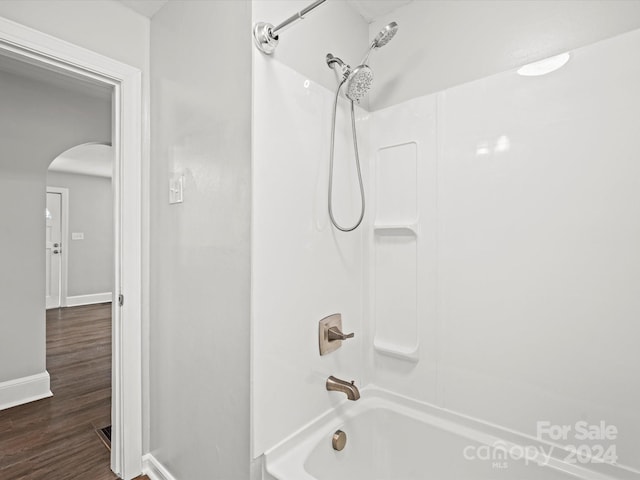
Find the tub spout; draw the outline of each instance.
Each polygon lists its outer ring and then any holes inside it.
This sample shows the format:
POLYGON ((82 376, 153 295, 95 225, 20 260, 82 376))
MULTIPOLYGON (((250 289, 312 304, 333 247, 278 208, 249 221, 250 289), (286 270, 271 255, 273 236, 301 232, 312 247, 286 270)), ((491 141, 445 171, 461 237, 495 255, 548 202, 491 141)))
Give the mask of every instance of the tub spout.
POLYGON ((333 376, 329 376, 326 382, 326 389, 329 391, 338 391, 346 394, 348 399, 354 401, 360 399, 360 394, 358 388, 355 386, 354 381, 350 382, 345 381, 337 378, 333 376))

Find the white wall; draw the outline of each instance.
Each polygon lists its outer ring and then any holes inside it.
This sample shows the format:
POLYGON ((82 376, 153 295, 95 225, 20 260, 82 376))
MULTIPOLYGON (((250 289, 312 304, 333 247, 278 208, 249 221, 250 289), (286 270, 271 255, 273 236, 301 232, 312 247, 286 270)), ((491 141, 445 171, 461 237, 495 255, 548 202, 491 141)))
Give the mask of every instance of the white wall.
POLYGON ((369 26, 372 38, 389 21, 397 21, 400 28, 392 42, 371 56, 370 63, 376 77, 370 104, 373 110, 381 108, 500 72, 628 31, 640 27, 640 2, 631 0, 569 0, 549 1, 527 0, 460 0, 456 1, 436 0, 414 0, 413 2, 377 19, 369 26))
MULTIPOLYGON (((3 267, 0 271, 0 289, 3 307, 0 337, 0 382, 40 373, 45 370, 45 259, 44 254, 45 224, 44 220, 47 167, 55 157, 72 146, 88 142, 109 142, 111 137, 111 103, 103 98, 80 94, 76 91, 15 73, 4 72, 0 66, 0 142, 2 149, 0 160, 0 200, 3 222, 1 230, 3 247, 0 256, 3 267)), ((0 59, 0 65, 6 60, 0 59)))
MULTIPOLYGON (((513 70, 378 111, 372 117, 372 141, 376 149, 412 140, 419 143, 420 161, 429 165, 418 170, 418 237, 438 235, 436 241, 418 244, 418 282, 405 287, 417 288, 425 309, 419 310, 416 340, 420 344, 418 364, 370 354, 372 382, 403 394, 535 436, 537 421, 547 420, 560 425, 572 425, 582 419, 594 424, 602 420, 618 427, 617 450, 620 464, 638 469, 637 438, 640 433, 640 390, 635 380, 640 374, 640 353, 637 347, 640 279, 640 188, 639 141, 640 67, 628 57, 640 48, 640 30, 575 50, 567 66, 543 77, 520 77, 513 70)), ((370 343, 378 333, 374 328, 369 334, 370 343)), ((380 152, 372 160, 379 169, 380 152)), ((376 187, 377 200, 385 192, 376 187)))
POLYGON ((150 451, 177 479, 204 478, 227 480, 249 478, 250 240, 251 188, 251 5, 248 1, 204 1, 170 2, 153 17, 151 33, 152 59, 152 201, 150 375, 151 424, 150 451), (184 203, 169 206, 169 177, 175 173, 185 176, 184 203))
MULTIPOLYGON (((325 411, 343 401, 345 395, 326 392, 324 385, 328 376, 333 375, 362 385, 361 339, 362 329, 362 228, 352 233, 340 233, 330 225, 327 210, 328 156, 333 95, 330 91, 283 65, 258 56, 255 60, 254 118, 252 268, 253 382, 253 452, 256 457, 325 411), (356 332, 356 337, 344 343, 341 349, 321 358, 318 349, 318 320, 335 313, 343 313, 343 329, 356 332)), ((349 110, 344 101, 339 110, 340 119, 336 141, 334 209, 338 222, 350 226, 359 216, 360 201, 347 120, 349 110)))
MULTIPOLYGON (((253 95, 252 310, 252 450, 255 458, 325 411, 345 401, 345 395, 325 390, 326 377, 333 375, 362 385, 362 228, 352 233, 340 233, 330 225, 327 210, 329 144, 332 106, 336 84, 335 74, 326 66, 325 57, 329 51, 349 61, 357 61, 367 45, 367 24, 343 2, 327 2, 298 24, 283 32, 276 55, 269 57, 254 49, 253 95), (356 334, 355 338, 343 343, 342 349, 321 358, 318 349, 318 321, 333 313, 343 313, 343 329, 356 334), (329 33, 326 25, 335 25, 329 33)), ((350 225, 358 218, 360 202, 354 163, 347 102, 342 102, 339 109, 337 130, 334 210, 339 222, 350 225)), ((277 23, 305 6, 305 2, 254 2, 254 20, 277 23)), ((366 141, 360 141, 362 159, 367 159, 366 141)), ((366 139, 367 133, 363 129, 360 133, 366 139)), ((359 118, 365 113, 358 108, 359 118)))
POLYGON ((69 215, 68 219, 69 237, 65 243, 63 252, 67 255, 68 266, 67 295, 71 297, 76 296, 108 293, 113 291, 113 264, 114 260, 113 229, 113 200, 111 178, 49 171, 47 175, 47 186, 60 187, 69 189, 69 215), (70 234, 74 232, 81 232, 85 237, 81 240, 73 240, 70 234))

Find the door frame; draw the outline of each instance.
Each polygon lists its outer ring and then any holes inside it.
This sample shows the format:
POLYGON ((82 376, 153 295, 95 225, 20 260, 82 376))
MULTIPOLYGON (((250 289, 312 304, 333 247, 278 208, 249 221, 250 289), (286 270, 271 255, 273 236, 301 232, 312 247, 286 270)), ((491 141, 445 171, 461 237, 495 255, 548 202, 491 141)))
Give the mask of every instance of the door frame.
POLYGON ((0 16, 0 54, 75 77, 113 87, 112 142, 115 154, 113 177, 114 198, 115 274, 112 338, 112 433, 111 469, 123 479, 129 480, 141 474, 142 468, 142 221, 142 154, 143 148, 142 73, 139 69, 4 18, 0 16), (124 304, 118 308, 119 295, 123 296, 124 304))
POLYGON ((67 281, 68 269, 68 261, 67 250, 69 239, 68 225, 69 207, 69 188, 55 187, 47 185, 46 189, 46 193, 55 193, 61 195, 61 241, 62 247, 60 267, 60 303, 59 301, 60 307, 66 307, 67 297, 67 291, 68 285, 67 281))

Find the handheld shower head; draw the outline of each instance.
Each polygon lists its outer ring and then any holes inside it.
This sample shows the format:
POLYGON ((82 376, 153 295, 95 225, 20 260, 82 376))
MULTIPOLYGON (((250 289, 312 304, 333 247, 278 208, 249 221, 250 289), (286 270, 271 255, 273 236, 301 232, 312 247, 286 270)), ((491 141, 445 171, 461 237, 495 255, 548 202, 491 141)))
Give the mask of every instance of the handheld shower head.
POLYGON ((368 60, 370 53, 375 49, 381 48, 391 41, 397 32, 399 28, 397 22, 391 22, 384 27, 377 35, 371 43, 370 47, 367 51, 361 64, 366 64, 368 60))
POLYGON ((373 74, 371 69, 366 65, 360 65, 351 72, 346 82, 346 90, 345 94, 348 99, 359 103, 360 100, 366 96, 371 88, 373 81, 373 74))
POLYGON ((394 37, 398 30, 398 26, 396 22, 391 22, 382 29, 373 40, 362 61, 359 65, 353 69, 338 58, 331 54, 327 54, 326 59, 327 65, 332 68, 339 67, 342 77, 340 87, 346 82, 346 88, 345 95, 350 101, 358 102, 367 95, 372 86, 373 80, 373 73, 371 69, 367 64, 370 53, 375 49, 380 48, 388 43, 394 37))
POLYGON ((379 48, 385 45, 394 37, 398 30, 398 26, 396 22, 391 22, 382 29, 375 38, 372 43, 373 48, 379 48))
POLYGON ((353 69, 331 54, 327 54, 326 61, 329 67, 335 69, 339 67, 343 75, 336 90, 333 108, 329 170, 328 201, 328 211, 331 222, 337 229, 343 232, 350 232, 356 229, 362 222, 365 212, 365 195, 359 157, 354 104, 366 96, 371 88, 373 81, 373 73, 367 62, 370 52, 387 44, 397 32, 398 26, 396 22, 391 22, 380 31, 371 44, 364 59, 359 66, 353 69), (351 122, 356 166, 360 190, 361 204, 360 216, 353 226, 349 227, 341 226, 333 216, 333 173, 335 138, 337 107, 341 88, 346 82, 346 89, 345 95, 351 102, 351 122))

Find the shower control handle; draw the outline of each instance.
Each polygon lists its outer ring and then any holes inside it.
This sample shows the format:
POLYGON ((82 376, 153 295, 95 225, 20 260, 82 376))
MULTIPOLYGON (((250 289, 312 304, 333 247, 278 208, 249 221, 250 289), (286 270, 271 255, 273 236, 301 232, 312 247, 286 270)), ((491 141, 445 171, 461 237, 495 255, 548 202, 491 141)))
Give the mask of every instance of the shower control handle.
POLYGON ((351 338, 353 338, 355 334, 353 333, 346 334, 342 333, 340 329, 337 327, 331 327, 328 331, 328 337, 329 341, 341 340, 345 340, 351 338))
POLYGON ((319 351, 321 356, 331 353, 341 347, 342 341, 354 337, 354 333, 344 334, 342 331, 342 317, 340 313, 330 315, 320 320, 318 329, 319 351))

